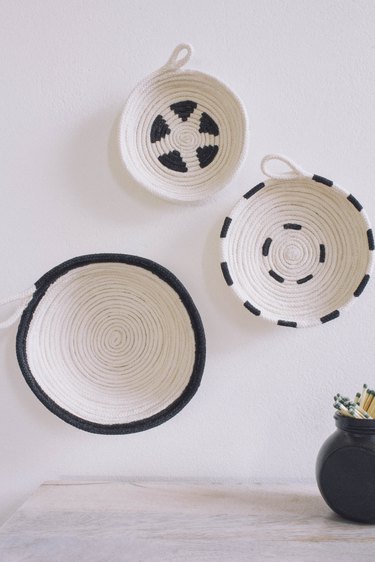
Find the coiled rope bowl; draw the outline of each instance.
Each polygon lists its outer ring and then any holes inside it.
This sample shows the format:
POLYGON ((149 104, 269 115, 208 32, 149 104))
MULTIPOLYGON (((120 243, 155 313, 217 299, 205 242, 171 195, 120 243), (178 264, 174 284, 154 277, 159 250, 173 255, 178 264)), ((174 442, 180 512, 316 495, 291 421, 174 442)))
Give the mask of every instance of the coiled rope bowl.
POLYGON ((246 309, 252 314, 272 321, 281 326, 302 327, 321 325, 336 318, 360 296, 369 281, 373 262, 374 237, 366 214, 358 200, 326 178, 305 172, 294 163, 281 155, 269 155, 263 159, 261 166, 263 173, 270 179, 260 183, 248 191, 225 219, 221 232, 222 263, 221 267, 226 283, 232 287, 246 309), (289 168, 286 174, 276 175, 267 171, 271 161, 281 161, 289 168))
POLYGON ((129 96, 122 114, 119 133, 120 146, 123 162, 133 177, 143 186, 158 196, 182 202, 188 202, 202 200, 216 192, 229 182, 244 158, 247 144, 247 117, 241 101, 226 85, 209 75, 193 70, 180 70, 190 59, 192 48, 187 44, 181 44, 175 49, 166 65, 140 82, 129 96))
POLYGON ((108 434, 130 433, 145 430, 160 424, 172 417, 188 403, 199 387, 205 363, 205 334, 199 314, 188 292, 177 278, 169 271, 155 262, 135 256, 118 254, 97 254, 78 257, 57 266, 42 277, 29 292, 18 328, 16 348, 19 365, 30 388, 48 409, 67 422, 89 432, 108 434))

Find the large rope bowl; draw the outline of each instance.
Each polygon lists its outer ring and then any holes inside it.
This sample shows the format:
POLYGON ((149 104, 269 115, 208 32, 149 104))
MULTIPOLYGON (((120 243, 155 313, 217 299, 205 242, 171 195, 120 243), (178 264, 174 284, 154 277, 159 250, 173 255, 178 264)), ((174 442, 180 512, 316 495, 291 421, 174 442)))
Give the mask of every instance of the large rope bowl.
POLYGON ((171 272, 152 261, 135 256, 118 254, 98 254, 75 258, 56 267, 43 276, 25 298, 28 303, 22 315, 18 329, 16 347, 19 364, 27 383, 36 395, 49 410, 67 422, 79 428, 93 433, 112 434, 133 433, 159 425, 176 414, 188 403, 199 387, 205 363, 205 335, 199 314, 187 290, 171 272))
POLYGON ((270 320, 280 325, 294 328, 320 325, 339 317, 362 293, 369 281, 373 262, 374 238, 366 213, 356 198, 322 176, 309 174, 281 155, 269 155, 263 159, 261 167, 268 180, 260 183, 248 191, 225 219, 221 232, 222 261, 221 268, 227 285, 231 286, 247 310, 254 315, 270 320), (289 172, 278 176, 268 172, 271 160, 281 161, 288 166, 289 172))
POLYGON ((192 52, 191 45, 181 44, 175 49, 166 65, 140 82, 130 95, 124 108, 120 124, 120 147, 123 160, 128 170, 138 182, 152 192, 165 198, 188 202, 201 200, 216 192, 229 182, 244 158, 247 141, 247 118, 242 103, 228 87, 214 77, 197 71, 180 69, 188 62, 192 52))

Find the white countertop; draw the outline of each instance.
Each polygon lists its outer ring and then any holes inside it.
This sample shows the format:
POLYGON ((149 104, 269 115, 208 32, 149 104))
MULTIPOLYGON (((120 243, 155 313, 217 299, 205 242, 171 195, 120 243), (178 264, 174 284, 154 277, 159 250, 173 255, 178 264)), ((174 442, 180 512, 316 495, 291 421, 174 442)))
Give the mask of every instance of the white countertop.
POLYGON ((326 562, 353 560, 363 562, 372 560, 375 552, 375 526, 355 524, 342 520, 331 512, 322 500, 316 487, 312 485, 252 485, 237 483, 121 481, 76 481, 46 482, 30 497, 0 529, 0 562, 113 562, 250 561, 265 560, 318 562, 324 558, 326 562))

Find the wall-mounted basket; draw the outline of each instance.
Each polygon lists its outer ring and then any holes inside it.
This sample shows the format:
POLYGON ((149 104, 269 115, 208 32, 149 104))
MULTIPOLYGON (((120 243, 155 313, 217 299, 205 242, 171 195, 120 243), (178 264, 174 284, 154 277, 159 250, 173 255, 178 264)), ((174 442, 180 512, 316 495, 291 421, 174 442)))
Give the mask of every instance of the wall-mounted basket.
POLYGON ((232 177, 244 158, 247 141, 247 120, 246 113, 240 100, 226 85, 209 75, 193 70, 181 70, 191 57, 192 49, 189 44, 181 44, 175 49, 166 65, 140 82, 129 96, 122 114, 120 126, 120 147, 123 160, 128 170, 138 182, 152 192, 165 198, 180 201, 195 201, 203 199, 222 188, 232 177))
POLYGON ((225 219, 221 232, 222 250, 222 271, 227 284, 232 287, 248 311, 254 315, 268 319, 282 326, 301 327, 320 325, 334 319, 361 295, 369 280, 373 261, 374 237, 366 214, 358 200, 326 178, 305 172, 294 163, 280 155, 269 155, 262 160, 261 169, 269 179, 260 183, 248 191, 225 219), (280 161, 288 166, 288 172, 279 176, 269 172, 269 163, 273 160, 280 161))
MULTIPOLYGON (((18 296, 22 301, 18 314, 23 310, 18 329, 16 348, 19 365, 28 385, 43 404, 52 412, 67 422, 79 428, 93 433, 114 434, 131 433, 148 429, 164 422, 176 414, 188 403, 199 387, 205 363, 205 334, 199 314, 188 292, 177 278, 169 271, 155 262, 135 256, 119 254, 95 254, 75 258, 59 265, 47 273, 28 291, 18 296)), ((17 313, 6 323, 17 319, 17 313)))

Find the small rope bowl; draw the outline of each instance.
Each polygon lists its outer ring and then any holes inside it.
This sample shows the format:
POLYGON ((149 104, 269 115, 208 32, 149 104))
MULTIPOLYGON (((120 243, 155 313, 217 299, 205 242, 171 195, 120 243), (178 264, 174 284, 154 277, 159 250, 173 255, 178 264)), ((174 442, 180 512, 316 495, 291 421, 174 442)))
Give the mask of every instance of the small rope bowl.
MULTIPOLYGON (((49 410, 65 421, 85 431, 104 434, 121 434, 142 431, 163 423, 179 412, 191 399, 199 387, 205 364, 205 336, 200 316, 188 292, 177 278, 168 270, 155 262, 136 256, 117 254, 95 254, 75 258, 61 264, 49 271, 28 291, 17 297, 23 302, 17 312, 22 314, 17 333, 16 348, 19 365, 27 383, 38 398, 49 410)), ((17 313, 10 320, 16 321, 17 313)))
POLYGON ((191 57, 192 47, 186 43, 176 47, 166 65, 140 82, 129 96, 121 117, 119 133, 120 148, 123 161, 131 175, 143 186, 152 192, 164 198, 182 202, 191 202, 201 200, 216 192, 229 182, 244 158, 247 144, 247 116, 241 101, 226 85, 209 75, 193 70, 181 70, 191 57))
POLYGON ((269 178, 248 191, 225 219, 221 230, 222 272, 227 285, 231 286, 247 310, 255 316, 262 317, 283 326, 296 328, 321 325, 338 317, 361 295, 370 278, 373 261, 374 239, 368 218, 362 206, 355 197, 324 177, 307 173, 282 155, 268 155, 262 160, 261 170, 269 178), (288 167, 288 171, 280 176, 270 173, 268 164, 273 161, 281 162, 288 167))

